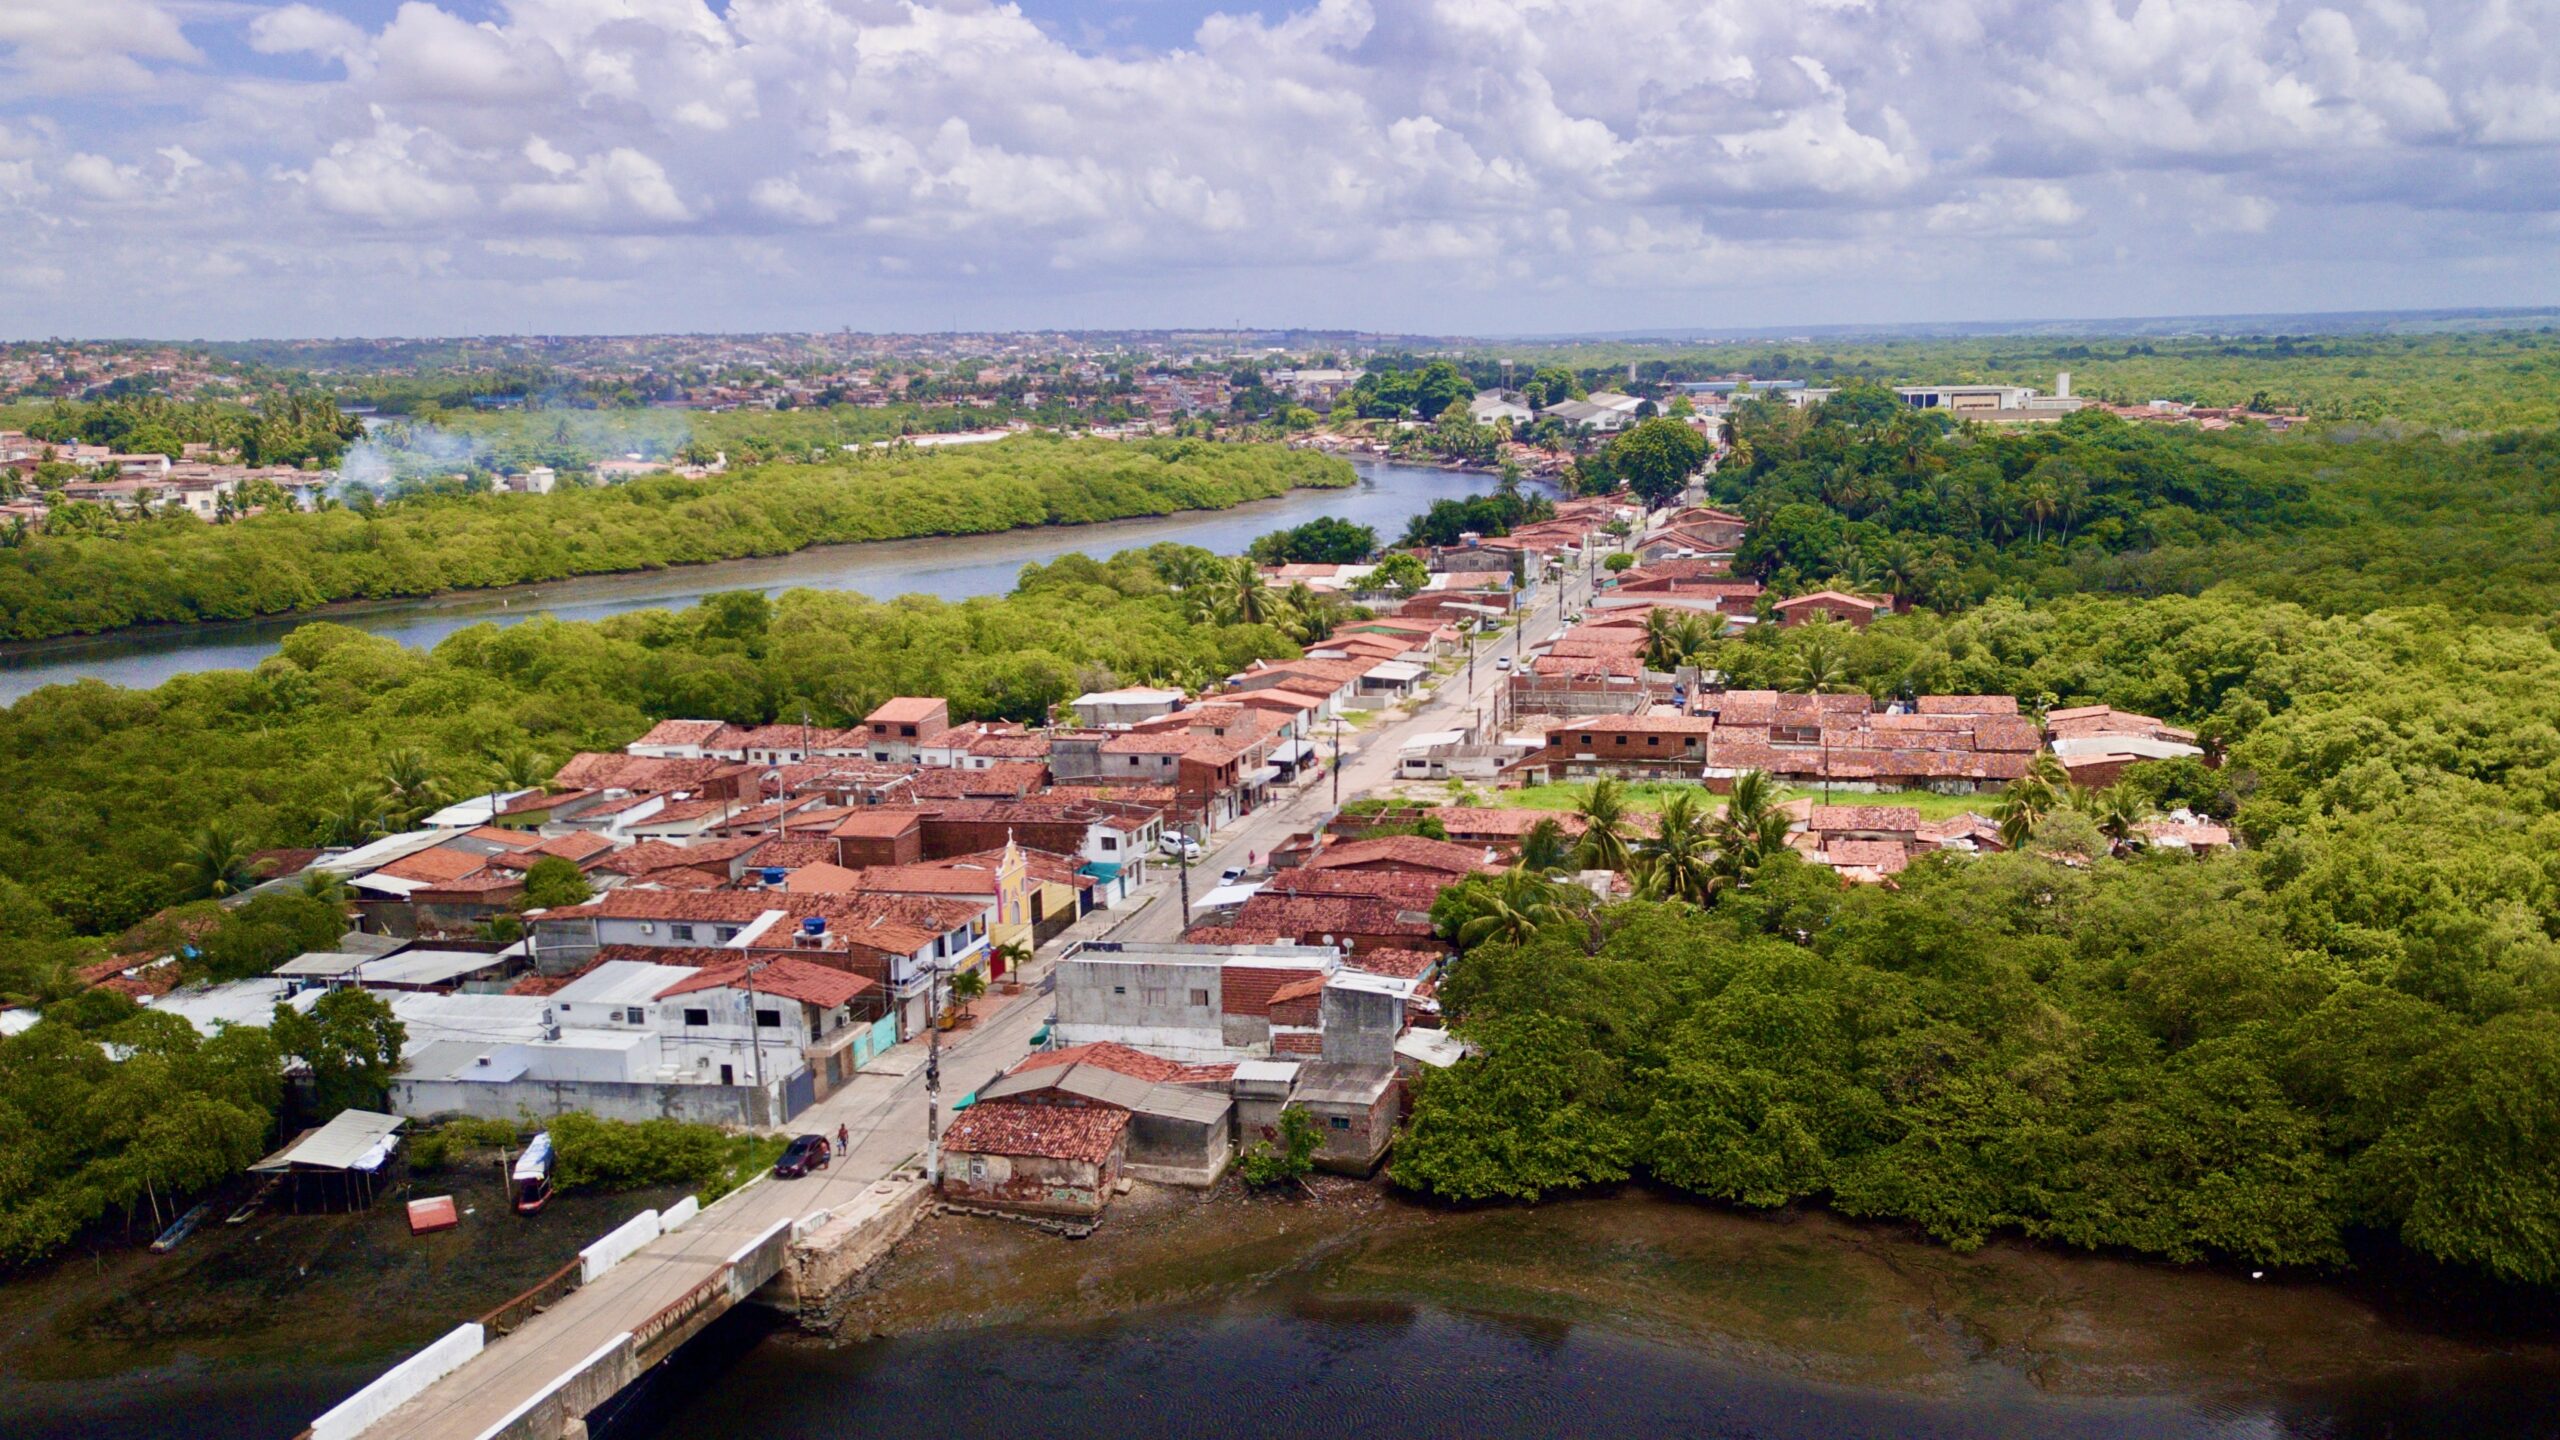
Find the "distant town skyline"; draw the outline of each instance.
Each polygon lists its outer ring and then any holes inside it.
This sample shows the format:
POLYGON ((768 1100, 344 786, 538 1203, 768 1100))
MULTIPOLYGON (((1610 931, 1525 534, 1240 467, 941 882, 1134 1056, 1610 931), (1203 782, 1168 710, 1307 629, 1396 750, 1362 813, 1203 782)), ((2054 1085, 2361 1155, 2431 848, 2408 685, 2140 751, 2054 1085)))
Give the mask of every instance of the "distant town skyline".
POLYGON ((1574 334, 2083 317, 2552 305, 2560 294, 2560 17, 2529 7, 2193 0, 1828 1, 1790 7, 1642 0, 1329 0, 1294 6, 1154 0, 342 0, 269 6, 194 0, 15 0, 0 11, 0 336, 178 337, 1279 326, 1442 335, 1574 334))

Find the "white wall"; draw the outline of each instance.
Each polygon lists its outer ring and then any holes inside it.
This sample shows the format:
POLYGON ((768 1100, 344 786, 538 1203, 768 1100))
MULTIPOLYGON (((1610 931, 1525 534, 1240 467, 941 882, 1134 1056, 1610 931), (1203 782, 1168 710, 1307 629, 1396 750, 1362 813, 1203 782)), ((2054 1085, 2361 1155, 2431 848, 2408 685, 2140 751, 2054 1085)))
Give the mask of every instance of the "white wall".
POLYGON ((482 1325, 472 1322, 462 1325, 414 1354, 312 1422, 310 1429, 312 1440, 349 1440, 481 1352, 486 1341, 482 1325))

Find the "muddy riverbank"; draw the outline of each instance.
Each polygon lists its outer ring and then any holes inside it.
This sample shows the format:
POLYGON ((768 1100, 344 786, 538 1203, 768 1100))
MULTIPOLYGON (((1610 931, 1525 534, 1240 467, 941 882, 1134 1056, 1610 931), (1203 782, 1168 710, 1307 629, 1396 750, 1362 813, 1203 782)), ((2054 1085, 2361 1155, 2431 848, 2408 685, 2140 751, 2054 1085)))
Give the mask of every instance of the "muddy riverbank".
POLYGON ((1740 1435, 2545 1435, 2560 1432, 2560 1340, 2546 1320, 2432 1305, 2359 1283, 2277 1282, 2001 1243, 1964 1256, 1895 1231, 1812 1214, 1746 1216, 1639 1189, 1529 1208, 1450 1212, 1405 1202, 1375 1187, 1328 1182, 1311 1202, 1138 1191, 1088 1241, 1067 1243, 1003 1221, 931 1219, 891 1258, 827 1340, 765 1331, 751 1318, 615 1417, 618 1440, 686 1440, 717 1435, 997 1434, 1010 1413, 1053 1435, 1173 1435, 1209 1416, 1239 1434, 1277 1434, 1325 1423, 1345 1435, 1653 1433, 1672 1425, 1740 1435), (899 1406, 922 1407, 935 1426, 906 1424, 899 1406))
POLYGON ((515 1216, 493 1174, 431 1174, 367 1212, 320 1215, 261 1214, 237 1227, 212 1218, 175 1252, 157 1257, 140 1246, 70 1254, 0 1284, 0 1430, 16 1440, 108 1437, 285 1437, 414 1349, 530 1287, 630 1215, 676 1198, 673 1190, 561 1196, 537 1218, 515 1216), (407 1194, 453 1194, 466 1212, 454 1230, 413 1238, 404 1219, 407 1194))

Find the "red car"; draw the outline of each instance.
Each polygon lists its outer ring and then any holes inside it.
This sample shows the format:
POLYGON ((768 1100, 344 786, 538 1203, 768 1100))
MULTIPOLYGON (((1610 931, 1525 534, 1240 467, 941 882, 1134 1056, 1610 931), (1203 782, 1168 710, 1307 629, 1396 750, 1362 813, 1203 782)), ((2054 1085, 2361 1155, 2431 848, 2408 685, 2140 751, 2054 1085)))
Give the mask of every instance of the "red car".
POLYGON ((798 1178, 829 1167, 832 1156, 831 1143, 826 1137, 814 1134, 803 1134, 792 1139, 773 1169, 776 1178, 798 1178))

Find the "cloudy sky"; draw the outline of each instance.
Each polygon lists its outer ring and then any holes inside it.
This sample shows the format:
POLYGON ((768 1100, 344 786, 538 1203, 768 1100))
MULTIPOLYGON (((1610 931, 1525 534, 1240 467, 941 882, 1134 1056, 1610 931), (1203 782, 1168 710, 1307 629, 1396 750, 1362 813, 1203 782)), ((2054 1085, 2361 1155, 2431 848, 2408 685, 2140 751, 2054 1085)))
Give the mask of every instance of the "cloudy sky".
POLYGON ((2560 0, 1264 0, 307 0, 0 0, 0 334, 200 336, 1250 324, 1484 333, 2560 303, 2560 0))

